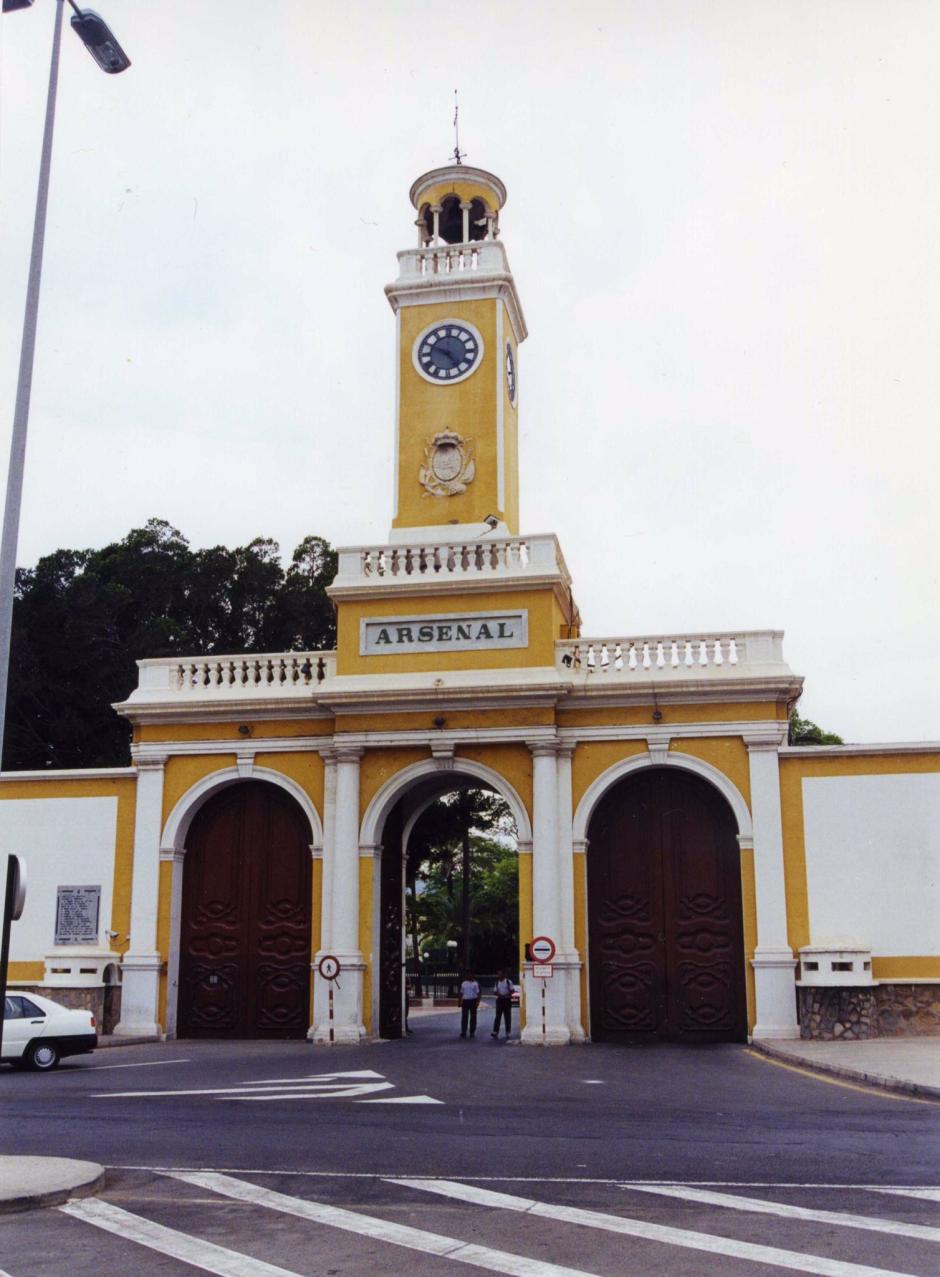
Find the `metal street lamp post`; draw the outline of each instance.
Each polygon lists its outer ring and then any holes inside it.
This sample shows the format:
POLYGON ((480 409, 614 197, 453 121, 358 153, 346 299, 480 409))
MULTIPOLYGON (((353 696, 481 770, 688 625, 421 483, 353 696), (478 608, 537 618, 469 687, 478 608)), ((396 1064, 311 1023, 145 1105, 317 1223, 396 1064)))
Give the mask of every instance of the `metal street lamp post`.
MULTIPOLYGON (((0 551, 0 763, 2 758, 8 683, 18 536, 36 333, 53 138, 63 6, 64 0, 56 0, 56 11, 26 299, 0 551)), ((130 67, 130 61, 102 18, 92 11, 79 9, 73 0, 68 0, 74 12, 70 23, 100 68, 111 75, 130 67)), ((3 0, 2 7, 5 13, 30 6, 33 0, 3 0)))

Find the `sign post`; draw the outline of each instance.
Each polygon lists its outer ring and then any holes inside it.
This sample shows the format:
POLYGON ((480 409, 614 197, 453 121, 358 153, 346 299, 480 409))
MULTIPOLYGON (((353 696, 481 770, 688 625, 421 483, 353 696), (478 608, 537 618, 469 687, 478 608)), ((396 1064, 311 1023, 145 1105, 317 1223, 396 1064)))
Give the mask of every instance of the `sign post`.
MULTIPOLYGON (((14 854, 8 854, 2 926, 2 939, 0 939, 0 988, 5 1000, 7 980, 11 923, 20 919, 25 904, 26 890, 26 864, 22 858, 14 854)), ((0 1015, 0 1052, 2 1052, 3 1028, 3 1017, 0 1015)))
POLYGON ((328 982, 328 1007, 329 1039, 330 1043, 334 1044, 334 984, 341 970, 341 962, 333 955, 324 955, 318 964, 318 971, 322 978, 328 982))
POLYGON ((548 936, 541 935, 533 938, 528 947, 533 962, 531 975, 541 981, 541 1009, 542 1041, 544 1046, 547 1031, 546 1020, 546 979, 554 977, 552 964, 556 951, 555 942, 548 936))

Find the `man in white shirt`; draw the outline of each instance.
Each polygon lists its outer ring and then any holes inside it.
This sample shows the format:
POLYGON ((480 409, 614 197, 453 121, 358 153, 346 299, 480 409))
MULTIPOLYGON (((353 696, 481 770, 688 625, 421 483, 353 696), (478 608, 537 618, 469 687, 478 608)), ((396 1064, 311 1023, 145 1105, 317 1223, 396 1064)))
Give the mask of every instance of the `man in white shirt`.
POLYGON ((465 975, 460 987, 461 1013, 461 1038, 474 1037, 476 1028, 477 1010, 480 998, 480 986, 469 970, 465 975))

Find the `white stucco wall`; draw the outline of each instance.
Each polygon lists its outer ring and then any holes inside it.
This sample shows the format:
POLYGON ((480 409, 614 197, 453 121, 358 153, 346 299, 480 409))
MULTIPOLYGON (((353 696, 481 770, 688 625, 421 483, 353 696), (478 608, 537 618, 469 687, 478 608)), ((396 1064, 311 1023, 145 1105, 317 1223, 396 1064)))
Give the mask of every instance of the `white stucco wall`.
POLYGON ((57 886, 100 886, 99 944, 106 943, 103 931, 111 926, 112 899, 118 799, 114 797, 12 799, 0 802, 0 857, 13 852, 24 858, 27 866, 27 898, 22 918, 11 926, 10 961, 40 961, 54 947, 57 886))
POLYGON ((871 948, 875 956, 940 955, 940 773, 811 778, 802 781, 810 927, 813 945, 849 938, 871 948))

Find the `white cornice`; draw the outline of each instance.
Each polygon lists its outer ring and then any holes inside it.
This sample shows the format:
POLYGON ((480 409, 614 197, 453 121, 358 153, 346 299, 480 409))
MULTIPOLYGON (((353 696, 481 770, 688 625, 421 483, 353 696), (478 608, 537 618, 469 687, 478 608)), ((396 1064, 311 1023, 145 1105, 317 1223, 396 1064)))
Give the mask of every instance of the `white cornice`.
POLYGON ((458 575, 442 579, 438 576, 403 579, 396 577, 385 580, 375 577, 340 580, 327 588, 327 593, 332 599, 341 600, 427 596, 440 597, 481 593, 494 594, 552 588, 560 600, 567 602, 569 586, 560 572, 531 573, 523 572, 501 575, 494 572, 492 576, 458 575))
POLYGON ((406 277, 386 285, 385 292, 393 311, 397 312, 402 305, 422 305, 436 303, 459 303, 470 300, 493 299, 501 300, 506 308, 517 344, 521 344, 527 338, 528 331, 512 272, 463 272, 452 275, 434 275, 406 277))
POLYGON ((660 674, 616 675, 608 679, 602 674, 596 676, 597 682, 585 684, 580 674, 577 683, 569 682, 569 692, 566 702, 567 710, 615 706, 642 700, 662 706, 668 704, 727 702, 735 703, 759 700, 790 701, 802 690, 803 678, 791 675, 742 676, 720 672, 712 676, 692 676, 687 679, 662 679, 660 674))
POLYGON ((736 737, 757 731, 771 732, 779 726, 776 720, 736 720, 717 722, 679 722, 675 723, 558 727, 558 737, 564 741, 574 741, 580 743, 605 741, 634 740, 646 741, 667 737, 671 739, 680 738, 736 737))
POLYGON ((136 768, 129 766, 120 768, 55 769, 10 771, 0 773, 0 783, 11 784, 30 781, 59 781, 101 779, 123 779, 136 777, 136 768))

